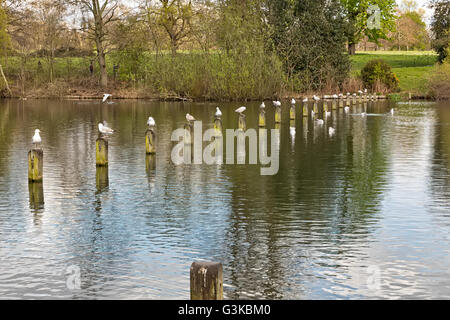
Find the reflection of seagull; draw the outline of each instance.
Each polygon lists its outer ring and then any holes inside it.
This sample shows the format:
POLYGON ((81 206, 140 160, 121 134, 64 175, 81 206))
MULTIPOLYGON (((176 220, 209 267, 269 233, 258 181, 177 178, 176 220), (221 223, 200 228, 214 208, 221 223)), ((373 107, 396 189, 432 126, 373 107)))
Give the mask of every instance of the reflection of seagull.
POLYGON ((104 102, 110 97, 112 97, 112 95, 107 93, 105 93, 103 97, 102 103, 103 102, 104 102))
POLYGON ((331 111, 326 111, 325 114, 326 117, 331 116, 331 111))
POLYGON ((115 131, 114 130, 101 123, 98 124, 98 129, 100 133, 105 134, 111 134, 115 131))
POLYGON ((220 107, 216 107, 216 111, 215 116, 217 117, 221 117, 222 115, 222 113, 220 109, 218 108, 220 107))
POLYGON ((313 118, 315 114, 314 110, 311 110, 311 115, 313 118))
POLYGON ((147 123, 148 126, 150 127, 155 126, 155 119, 154 121, 153 117, 149 117, 147 123))
POLYGON ((296 132, 296 128, 294 127, 289 127, 290 135, 294 138, 295 138, 296 132))
POLYGON ((32 138, 32 142, 35 146, 35 147, 42 142, 42 140, 39 133, 41 132, 39 131, 41 130, 37 129, 36 128, 34 136, 32 138))
POLYGON ((280 107, 281 106, 281 102, 279 101, 273 101, 273 105, 276 107, 280 107))
POLYGON ((362 112, 361 115, 362 117, 366 117, 366 113, 364 112, 362 112))
POLYGON ((263 101, 260 106, 260 109, 265 109, 265 104, 263 101))
POLYGON ((319 125, 323 125, 324 124, 324 120, 322 119, 316 119, 317 124, 319 125))
POLYGON ((195 121, 195 118, 191 115, 188 113, 186 115, 186 119, 188 122, 195 121))
POLYGON ((393 107, 390 111, 391 115, 394 115, 394 110, 393 107))
POLYGON ((335 129, 333 127, 329 127, 328 134, 329 132, 329 136, 333 136, 335 132, 335 129))
POLYGON ((243 106, 239 108, 234 111, 238 113, 241 114, 246 110, 246 109, 247 108, 243 106))
POLYGON ((347 114, 348 113, 350 108, 347 106, 344 108, 344 110, 347 114))
POLYGON ((294 105, 296 104, 296 100, 293 98, 292 97, 291 104, 294 105))

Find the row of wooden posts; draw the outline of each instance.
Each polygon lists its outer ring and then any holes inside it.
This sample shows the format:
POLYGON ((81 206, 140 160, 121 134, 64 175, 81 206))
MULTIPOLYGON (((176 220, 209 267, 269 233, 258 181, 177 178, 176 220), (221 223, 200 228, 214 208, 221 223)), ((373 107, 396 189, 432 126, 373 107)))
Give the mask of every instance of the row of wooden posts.
MULTIPOLYGON (((43 180, 43 158, 44 154, 42 148, 32 148, 28 154, 28 177, 30 182, 39 182, 43 180)), ((101 133, 96 141, 96 165, 99 167, 108 166, 108 141, 101 133)), ((156 153, 156 134, 153 127, 149 127, 146 132, 145 137, 145 146, 147 155, 151 155, 156 153)), ((187 144, 192 144, 192 123, 186 123, 184 127, 186 133, 183 141, 187 144)), ((220 117, 216 117, 214 120, 214 128, 216 131, 216 136, 222 136, 222 121, 220 117)), ((260 109, 258 120, 258 127, 266 127, 266 117, 264 109, 260 109)), ((238 128, 245 131, 246 129, 246 123, 245 116, 239 113, 238 128)), ((333 100, 331 104, 331 109, 334 110, 344 107, 344 101, 340 98, 339 101, 333 100)), ((281 107, 275 107, 275 123, 277 124, 281 123, 281 107)), ((295 120, 296 116, 296 105, 291 105, 289 114, 290 120, 295 120)), ((303 103, 302 112, 303 117, 309 117, 308 105, 307 103, 303 103)), ((328 101, 324 100, 322 109, 323 113, 329 112, 328 101)), ((318 103, 314 102, 312 111, 313 110, 315 114, 319 113, 318 103)), ((356 103, 356 99, 346 99, 346 106, 350 106, 352 100, 354 105, 356 103)))

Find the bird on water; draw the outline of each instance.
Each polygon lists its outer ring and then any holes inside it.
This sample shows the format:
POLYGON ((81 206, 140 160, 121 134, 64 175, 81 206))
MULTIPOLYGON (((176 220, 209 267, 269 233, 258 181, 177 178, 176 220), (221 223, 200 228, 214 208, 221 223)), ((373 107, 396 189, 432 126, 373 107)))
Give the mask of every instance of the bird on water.
POLYGON ((102 103, 103 101, 103 103, 106 102, 109 97, 112 97, 112 95, 107 93, 105 93, 103 97, 102 103))

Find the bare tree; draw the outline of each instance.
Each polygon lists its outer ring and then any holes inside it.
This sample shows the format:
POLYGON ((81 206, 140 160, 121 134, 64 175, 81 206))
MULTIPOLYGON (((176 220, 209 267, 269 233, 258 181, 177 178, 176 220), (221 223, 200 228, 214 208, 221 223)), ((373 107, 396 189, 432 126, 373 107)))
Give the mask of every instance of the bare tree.
POLYGON ((108 79, 106 65, 107 41, 108 31, 108 25, 117 19, 116 14, 119 4, 119 0, 67 0, 73 5, 77 6, 84 13, 88 12, 92 15, 91 19, 87 19, 85 25, 90 36, 94 40, 97 52, 97 58, 100 70, 100 85, 103 87, 107 87, 108 83, 108 79))

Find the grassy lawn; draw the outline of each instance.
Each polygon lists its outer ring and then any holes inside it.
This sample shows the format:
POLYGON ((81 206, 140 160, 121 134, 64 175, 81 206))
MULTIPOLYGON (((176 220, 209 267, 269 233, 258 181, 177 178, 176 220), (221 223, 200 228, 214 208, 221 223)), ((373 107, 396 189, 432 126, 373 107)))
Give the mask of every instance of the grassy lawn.
POLYGON ((383 51, 381 52, 357 52, 357 54, 351 57, 352 65, 352 75, 358 75, 360 71, 368 61, 375 59, 381 59, 387 62, 392 67, 400 82, 400 86, 401 90, 418 94, 427 94, 427 81, 429 76, 433 69, 434 65, 437 61, 437 56, 434 52, 428 51, 411 51, 407 52, 397 51, 383 51))

